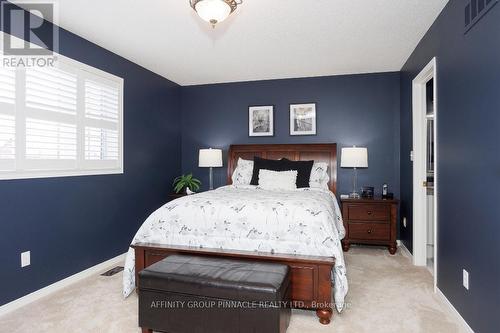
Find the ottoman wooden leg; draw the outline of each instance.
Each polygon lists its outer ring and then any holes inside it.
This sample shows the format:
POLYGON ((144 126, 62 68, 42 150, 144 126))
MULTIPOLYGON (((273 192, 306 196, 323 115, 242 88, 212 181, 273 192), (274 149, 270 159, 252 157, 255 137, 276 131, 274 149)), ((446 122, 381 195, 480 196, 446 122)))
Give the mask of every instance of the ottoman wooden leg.
POLYGON ((142 333, 153 333, 153 330, 151 329, 146 328, 142 328, 142 333))
POLYGON ((329 324, 333 313, 332 309, 328 308, 324 308, 320 309, 317 309, 316 312, 317 315, 321 324, 325 325, 329 324))

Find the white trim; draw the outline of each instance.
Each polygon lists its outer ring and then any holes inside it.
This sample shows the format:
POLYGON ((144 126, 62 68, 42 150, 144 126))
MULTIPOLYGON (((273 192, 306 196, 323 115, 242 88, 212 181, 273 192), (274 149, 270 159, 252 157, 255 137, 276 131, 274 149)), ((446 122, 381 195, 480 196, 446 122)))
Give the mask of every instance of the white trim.
POLYGON ((434 244, 433 263, 434 291, 437 292, 438 258, 438 208, 439 210, 438 201, 438 181, 439 175, 438 168, 439 164, 438 160, 439 156, 438 139, 438 119, 439 121, 438 104, 439 99, 438 92, 437 63, 436 58, 434 58, 434 71, 433 75, 434 83, 433 87, 434 105, 434 174, 434 194, 433 198, 434 220, 434 244))
POLYGON ((436 294, 448 307, 458 320, 460 325, 462 326, 464 330, 470 333, 475 333, 472 329, 452 304, 446 297, 439 288, 436 288, 436 294))
POLYGON ((58 177, 79 176, 101 175, 118 174, 124 174, 123 166, 120 168, 104 169, 88 170, 90 169, 82 170, 77 169, 65 170, 58 170, 36 171, 23 171, 22 174, 18 172, 0 172, 0 180, 28 179, 39 178, 54 178, 58 177))
POLYGON ((412 259, 413 255, 411 253, 401 240, 397 240, 397 245, 400 249, 403 255, 404 256, 410 259, 412 259))
POLYGON ((4 305, 0 307, 0 316, 11 312, 31 303, 60 290, 68 286, 87 278, 103 272, 112 267, 124 261, 126 254, 125 253, 113 258, 75 274, 29 294, 4 305))
POLYGON ((412 111, 413 117, 412 121, 413 127, 413 261, 414 265, 423 266, 427 265, 426 247, 427 223, 417 221, 426 221, 427 216, 426 193, 426 188, 422 186, 422 182, 426 179, 426 147, 423 143, 426 136, 425 115, 425 110, 426 96, 425 92, 426 84, 430 79, 434 79, 434 152, 436 157, 434 160, 434 233, 434 288, 436 291, 437 285, 438 264, 437 256, 438 242, 437 244, 438 208, 437 202, 438 194, 438 170, 437 163, 438 157, 437 143, 438 139, 437 126, 438 117, 437 70, 437 62, 435 57, 429 63, 412 82, 412 111))

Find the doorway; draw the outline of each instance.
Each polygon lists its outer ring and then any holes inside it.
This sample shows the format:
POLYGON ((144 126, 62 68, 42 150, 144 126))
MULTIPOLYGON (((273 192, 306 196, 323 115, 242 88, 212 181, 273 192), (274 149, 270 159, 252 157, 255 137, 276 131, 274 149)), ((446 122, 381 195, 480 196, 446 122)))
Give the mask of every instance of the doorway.
POLYGON ((434 226, 435 222, 434 213, 434 147, 435 140, 434 133, 434 80, 433 78, 426 83, 426 133, 427 131, 426 140, 426 185, 427 191, 426 210, 427 208, 426 225, 427 228, 426 233, 426 265, 433 275, 434 269, 434 226))
POLYGON ((415 265, 422 266, 427 266, 434 277, 434 284, 436 288, 437 276, 437 164, 437 90, 436 59, 434 58, 413 81, 413 191, 413 260, 415 265))

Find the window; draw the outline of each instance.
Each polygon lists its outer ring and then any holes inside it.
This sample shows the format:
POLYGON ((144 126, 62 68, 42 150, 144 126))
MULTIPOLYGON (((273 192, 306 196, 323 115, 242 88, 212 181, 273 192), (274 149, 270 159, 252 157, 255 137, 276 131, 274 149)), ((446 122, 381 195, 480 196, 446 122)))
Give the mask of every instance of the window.
POLYGON ((120 173, 123 171, 123 79, 57 54, 57 61, 54 67, 31 67, 11 69, 6 67, 0 67, 0 179, 120 173))
POLYGON ((16 150, 16 142, 15 109, 16 96, 15 89, 16 85, 15 78, 15 71, 4 68, 0 68, 0 173, 6 170, 12 170, 15 168, 16 150))

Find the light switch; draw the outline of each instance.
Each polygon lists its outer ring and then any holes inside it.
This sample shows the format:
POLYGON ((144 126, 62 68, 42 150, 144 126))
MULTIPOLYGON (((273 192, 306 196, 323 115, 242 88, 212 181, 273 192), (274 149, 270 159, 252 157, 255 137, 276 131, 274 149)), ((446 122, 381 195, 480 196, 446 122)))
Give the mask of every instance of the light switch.
POLYGON ((26 251, 26 252, 21 253, 21 267, 25 267, 30 265, 30 251, 26 251))
POLYGON ((469 289, 469 275, 468 270, 467 272, 464 268, 463 270, 463 283, 464 289, 465 287, 468 291, 469 289))

